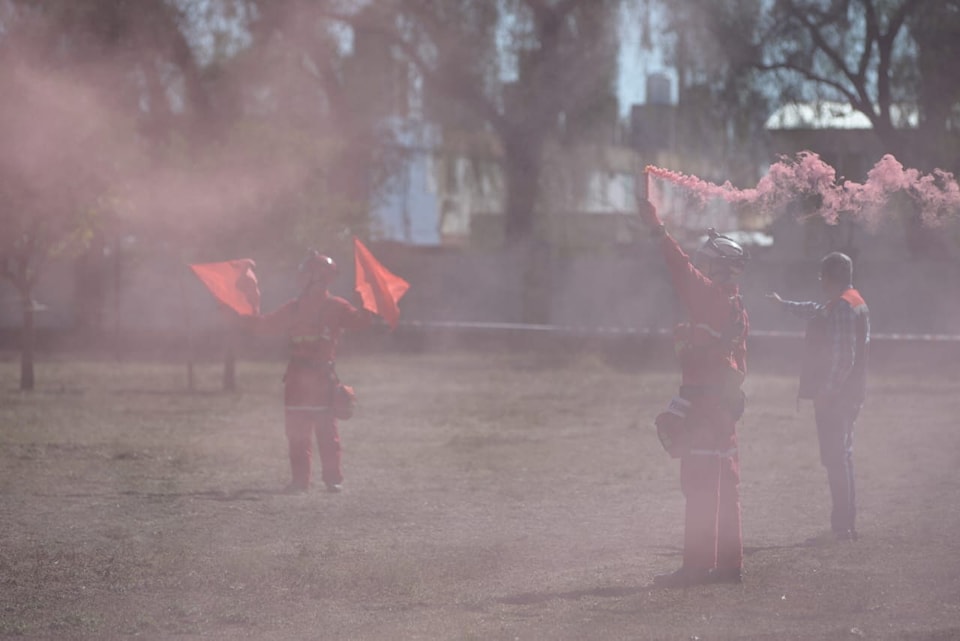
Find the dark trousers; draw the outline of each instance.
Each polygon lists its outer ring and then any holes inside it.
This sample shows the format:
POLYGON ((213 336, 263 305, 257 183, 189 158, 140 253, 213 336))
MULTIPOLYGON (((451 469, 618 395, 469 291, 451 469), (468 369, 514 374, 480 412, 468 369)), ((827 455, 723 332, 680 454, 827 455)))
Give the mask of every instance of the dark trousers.
POLYGON ((832 399, 815 405, 815 417, 817 428, 821 462, 826 468, 832 503, 831 526, 834 532, 841 533, 854 529, 856 511, 853 454, 853 437, 854 425, 862 404, 858 402, 842 399, 832 399))

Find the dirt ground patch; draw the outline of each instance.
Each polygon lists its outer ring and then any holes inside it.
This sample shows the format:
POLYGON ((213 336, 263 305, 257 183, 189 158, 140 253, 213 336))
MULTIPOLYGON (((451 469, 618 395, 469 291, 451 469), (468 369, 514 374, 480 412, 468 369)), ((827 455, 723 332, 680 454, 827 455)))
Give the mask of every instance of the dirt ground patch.
POLYGON ((811 407, 795 410, 793 377, 754 371, 747 384, 751 404, 740 430, 746 558, 744 585, 653 591, 651 576, 678 566, 683 512, 676 463, 663 454, 649 425, 678 383, 673 371, 625 371, 591 355, 447 353, 356 355, 341 363, 341 376, 361 393, 360 414, 342 426, 346 480, 343 494, 280 495, 288 473, 280 409, 282 363, 240 363, 240 394, 218 393, 219 366, 198 366, 199 393, 184 394, 184 367, 177 364, 47 361, 38 364, 39 389, 27 395, 16 391, 16 362, 0 363, 0 639, 145 639, 546 640, 614 639, 715 640, 960 639, 960 429, 960 381, 910 368, 875 373, 856 437, 860 542, 808 544, 828 529, 829 495, 818 455, 811 407))

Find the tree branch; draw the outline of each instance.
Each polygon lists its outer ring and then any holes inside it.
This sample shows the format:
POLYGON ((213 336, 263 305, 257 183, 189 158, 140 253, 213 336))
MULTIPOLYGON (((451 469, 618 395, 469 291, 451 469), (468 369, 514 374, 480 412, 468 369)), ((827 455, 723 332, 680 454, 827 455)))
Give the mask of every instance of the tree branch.
POLYGON ((878 100, 884 119, 892 124, 890 109, 892 99, 890 69, 892 64, 893 50, 894 43, 906 20, 907 16, 918 10, 925 0, 906 0, 894 13, 890 19, 887 32, 878 36, 878 42, 879 58, 877 75, 878 79, 878 100))
MULTIPOLYGON (((360 14, 350 15, 325 10, 321 12, 324 17, 347 25, 359 32, 365 32, 383 37, 391 45, 397 48, 409 62, 413 64, 430 84, 443 92, 461 99, 467 107, 475 112, 497 130, 506 131, 508 123, 492 102, 468 81, 458 82, 450 76, 439 73, 423 56, 416 45, 402 36, 394 26, 388 24, 389 19, 397 20, 403 14, 400 9, 393 8, 381 13, 388 19, 372 20, 360 14)), ((421 11, 416 13, 420 25, 431 37, 445 39, 444 30, 421 11)))
POLYGON ((868 117, 872 124, 877 125, 877 116, 873 109, 873 105, 868 101, 861 100, 859 96, 839 82, 814 73, 806 67, 786 62, 781 63, 763 64, 756 66, 761 71, 774 71, 785 70, 797 73, 807 80, 819 84, 827 86, 841 93, 855 109, 868 117))
POLYGON ((816 46, 833 64, 842 75, 847 78, 862 97, 866 97, 861 87, 862 82, 847 66, 840 53, 828 43, 819 26, 813 23, 801 9, 792 1, 787 4, 789 13, 804 27, 816 46))
POLYGON ((873 3, 869 1, 864 2, 865 18, 865 46, 860 58, 857 70, 857 78, 862 81, 866 76, 875 41, 879 47, 880 31, 876 13, 873 3))

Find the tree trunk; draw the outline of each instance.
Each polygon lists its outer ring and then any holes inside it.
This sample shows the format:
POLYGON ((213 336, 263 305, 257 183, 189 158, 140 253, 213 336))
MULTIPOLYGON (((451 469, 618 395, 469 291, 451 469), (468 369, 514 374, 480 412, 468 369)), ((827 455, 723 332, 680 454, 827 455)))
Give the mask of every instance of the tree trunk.
POLYGON ((521 321, 530 324, 546 324, 550 322, 552 300, 550 288, 550 250, 536 219, 536 204, 538 200, 541 169, 541 144, 535 140, 518 135, 509 137, 505 146, 506 166, 507 200, 505 204, 505 242, 511 252, 519 255, 522 272, 523 287, 521 321))
POLYGON ((183 308, 185 338, 186 342, 187 390, 193 393, 196 389, 194 367, 194 346, 191 315, 184 282, 185 278, 185 274, 181 274, 179 280, 179 287, 181 300, 183 308))
POLYGON ((223 376, 223 390, 231 392, 236 391, 236 351, 235 346, 236 340, 235 335, 232 331, 227 333, 226 338, 227 343, 225 352, 223 376))
POLYGON ((123 263, 121 253, 122 247, 122 243, 118 235, 114 239, 112 259, 113 291, 113 346, 114 358, 119 361, 123 356, 123 350, 121 338, 121 311, 122 307, 121 302, 122 291, 123 263))
POLYGON ((547 242, 537 238, 530 238, 519 247, 522 252, 523 277, 524 289, 523 294, 522 321, 527 324, 549 324, 552 320, 552 253, 551 248, 547 242))
POLYGON ((35 385, 34 362, 34 357, 36 337, 34 304, 31 297, 27 295, 22 301, 22 324, 20 345, 21 349, 20 372, 20 390, 26 391, 33 390, 35 385))

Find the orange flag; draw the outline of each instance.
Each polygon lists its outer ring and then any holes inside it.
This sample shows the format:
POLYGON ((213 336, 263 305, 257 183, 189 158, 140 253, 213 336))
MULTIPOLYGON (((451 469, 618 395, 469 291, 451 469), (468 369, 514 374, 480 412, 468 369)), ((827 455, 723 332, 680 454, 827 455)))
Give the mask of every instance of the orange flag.
POLYGON ((191 269, 213 295, 221 302, 242 315, 254 315, 259 314, 260 306, 260 293, 256 276, 254 272, 255 262, 250 259, 238 259, 221 262, 189 265, 191 269))
POLYGON ((399 319, 399 313, 398 302, 409 288, 409 283, 385 269, 355 235, 354 240, 355 255, 356 289, 360 295, 365 308, 383 317, 390 326, 395 329, 399 319))

